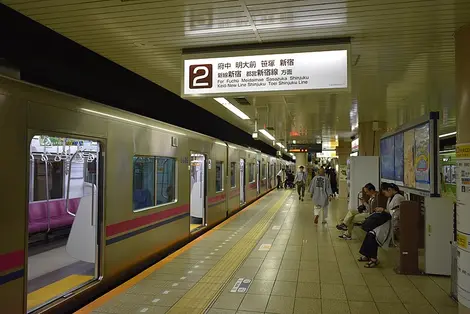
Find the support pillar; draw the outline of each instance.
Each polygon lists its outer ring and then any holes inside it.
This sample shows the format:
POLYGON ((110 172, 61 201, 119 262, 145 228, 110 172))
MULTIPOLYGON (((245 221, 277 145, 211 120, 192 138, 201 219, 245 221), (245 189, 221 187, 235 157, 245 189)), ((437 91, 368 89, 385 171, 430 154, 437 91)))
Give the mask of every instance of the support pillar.
MULTIPOLYGON (((455 35, 456 94, 457 110, 457 145, 470 144, 470 57, 470 25, 466 25, 457 31, 455 35)), ((468 247, 468 235, 470 228, 470 221, 464 217, 469 217, 470 205, 468 192, 462 192, 461 189, 457 189, 457 198, 459 202, 457 209, 457 227, 459 234, 459 252, 458 264, 461 269, 457 274, 457 281, 460 288, 458 288, 459 310, 460 314, 470 314, 470 293, 463 290, 470 291, 470 280, 468 276, 470 268, 469 262, 470 256, 470 250, 468 247)), ((460 169, 457 169, 457 173, 460 173, 460 169)), ((461 179, 457 176, 457 180, 461 179)))
POLYGON ((347 181, 341 173, 347 169, 347 161, 350 156, 351 150, 351 143, 343 140, 339 140, 339 144, 336 148, 336 153, 338 157, 339 167, 339 173, 337 174, 338 182, 339 193, 339 197, 346 199, 348 195, 348 188, 347 181))
POLYGON ((359 156, 379 156, 380 146, 380 140, 381 136, 385 133, 386 129, 386 122, 380 121, 371 121, 367 122, 359 122, 359 156))
POLYGON ((295 153, 296 161, 295 159, 296 168, 300 167, 301 165, 304 166, 305 170, 307 168, 308 160, 308 158, 307 153, 295 153))

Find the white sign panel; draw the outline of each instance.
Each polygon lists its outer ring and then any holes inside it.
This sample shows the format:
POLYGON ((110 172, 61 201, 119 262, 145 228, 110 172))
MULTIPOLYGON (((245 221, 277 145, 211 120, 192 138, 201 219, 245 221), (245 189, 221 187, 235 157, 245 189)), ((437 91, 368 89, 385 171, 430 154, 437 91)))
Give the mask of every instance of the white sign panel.
POLYGON ((470 144, 458 144, 456 148, 457 166, 456 176, 457 182, 457 233, 458 255, 458 271, 457 275, 458 291, 458 301, 468 307, 470 307, 470 229, 470 144))
POLYGON ((212 58, 188 59, 187 56, 184 62, 183 96, 187 97, 205 95, 243 94, 254 92, 258 93, 288 91, 339 89, 348 89, 348 50, 338 50, 290 53, 212 58))

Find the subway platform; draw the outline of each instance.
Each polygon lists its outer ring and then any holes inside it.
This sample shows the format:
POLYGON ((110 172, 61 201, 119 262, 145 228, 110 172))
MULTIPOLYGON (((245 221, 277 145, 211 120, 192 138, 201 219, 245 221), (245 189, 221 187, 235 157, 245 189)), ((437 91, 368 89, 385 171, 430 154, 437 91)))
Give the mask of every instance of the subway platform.
POLYGON ((366 269, 357 259, 363 233, 358 229, 351 240, 338 239, 340 232, 335 229, 335 225, 346 212, 347 205, 345 200, 334 200, 330 206, 328 223, 315 225, 313 219, 312 202, 308 199, 300 203, 295 192, 282 190, 272 192, 210 231, 140 274, 81 309, 76 313, 207 313, 211 314, 258 313, 313 313, 334 314, 338 313, 367 314, 377 313, 386 314, 453 314, 458 312, 456 303, 450 297, 450 279, 442 277, 396 275, 394 271, 396 255, 392 250, 379 252, 380 265, 373 269, 366 269))

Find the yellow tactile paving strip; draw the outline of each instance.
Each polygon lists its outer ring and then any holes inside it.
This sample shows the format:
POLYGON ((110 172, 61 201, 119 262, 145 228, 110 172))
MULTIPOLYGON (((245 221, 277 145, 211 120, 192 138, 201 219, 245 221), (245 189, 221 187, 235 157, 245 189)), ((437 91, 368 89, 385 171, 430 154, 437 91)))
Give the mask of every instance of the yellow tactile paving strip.
POLYGON ((286 191, 279 201, 274 204, 258 222, 235 246, 231 248, 217 264, 195 285, 166 313, 174 314, 179 313, 203 313, 223 290, 226 285, 243 262, 252 251, 258 242, 267 230, 277 212, 290 194, 290 191, 286 191))
POLYGON ((93 276, 77 275, 71 275, 69 276, 33 292, 28 294, 27 299, 27 306, 28 310, 29 310, 50 300, 76 287, 89 281, 93 280, 93 276))

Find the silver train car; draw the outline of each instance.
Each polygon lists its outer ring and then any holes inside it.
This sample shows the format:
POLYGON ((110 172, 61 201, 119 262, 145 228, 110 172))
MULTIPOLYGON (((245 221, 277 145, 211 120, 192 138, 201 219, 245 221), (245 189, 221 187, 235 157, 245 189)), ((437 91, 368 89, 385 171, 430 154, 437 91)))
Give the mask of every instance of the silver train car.
POLYGON ((0 299, 3 313, 56 312, 63 313, 82 304, 128 278, 168 253, 214 226, 275 187, 277 170, 291 165, 285 161, 249 148, 228 143, 200 134, 86 100, 0 76, 0 131, 3 135, 3 147, 0 156, 2 186, 0 193, 3 205, 0 223, 0 299))

